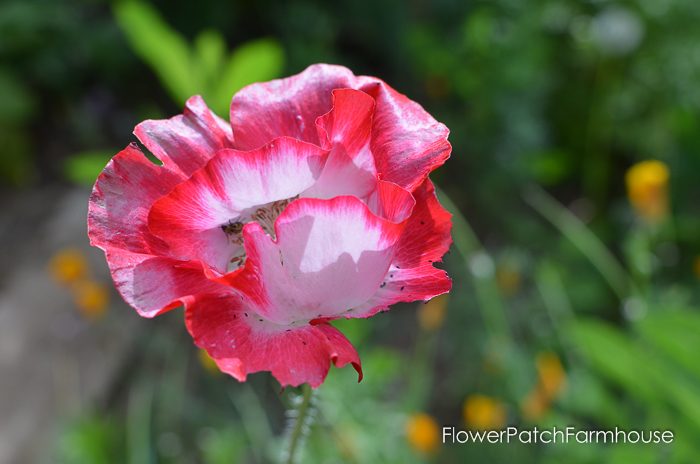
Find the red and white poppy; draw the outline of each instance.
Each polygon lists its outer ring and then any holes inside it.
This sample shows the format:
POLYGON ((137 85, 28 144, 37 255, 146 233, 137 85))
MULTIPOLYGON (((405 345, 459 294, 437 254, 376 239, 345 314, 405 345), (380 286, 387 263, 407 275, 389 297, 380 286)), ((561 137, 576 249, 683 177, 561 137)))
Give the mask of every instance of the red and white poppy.
POLYGON ((142 316, 151 317, 183 304, 186 308, 186 324, 197 345, 205 349, 223 371, 243 382, 251 372, 270 371, 283 386, 307 383, 315 387, 322 383, 332 361, 337 367, 350 363, 361 373, 359 356, 353 346, 330 322, 338 318, 369 317, 395 303, 429 299, 449 291, 451 283, 445 272, 435 267, 450 245, 450 215, 439 203, 428 175, 449 158, 448 130, 420 106, 375 77, 356 76, 341 66, 313 65, 297 76, 248 86, 233 97, 229 124, 212 113, 199 96, 190 98, 183 114, 167 120, 141 122, 134 132, 143 145, 163 163, 155 165, 133 144, 114 156, 96 182, 90 201, 88 231, 92 244, 104 250, 118 291, 142 316))

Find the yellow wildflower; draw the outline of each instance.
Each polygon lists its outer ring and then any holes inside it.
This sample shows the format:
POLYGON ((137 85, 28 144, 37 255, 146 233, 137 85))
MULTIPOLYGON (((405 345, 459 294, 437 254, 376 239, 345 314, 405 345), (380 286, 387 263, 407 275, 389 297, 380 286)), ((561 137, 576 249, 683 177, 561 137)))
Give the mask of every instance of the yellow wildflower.
POLYGON ((566 380, 566 374, 557 355, 551 352, 545 352, 538 355, 536 359, 536 364, 538 373, 539 383, 544 393, 549 400, 554 399, 563 388, 566 380))
POLYGON ((73 286, 74 298, 75 304, 84 316, 89 319, 96 319, 103 316, 109 304, 109 291, 107 286, 101 283, 90 280, 83 280, 78 282, 73 286))
POLYGON ((695 256, 693 268, 695 274, 698 279, 700 279, 700 256, 697 256, 696 258, 695 256))
POLYGON ((409 443, 414 449, 422 453, 430 453, 436 450, 439 444, 439 428, 437 423, 430 415, 423 413, 418 413, 409 417, 406 426, 406 436, 409 443))
POLYGON ((439 329, 443 324, 449 299, 448 294, 444 294, 434 298, 425 304, 420 306, 418 312, 418 319, 420 327, 424 330, 430 332, 439 329))
POLYGON ((204 349, 198 349, 198 359, 200 364, 204 369, 210 373, 214 374, 218 374, 220 371, 216 363, 204 349))
POLYGON ((536 358, 536 364, 538 375, 538 382, 531 392, 526 396, 521 404, 521 410, 524 417, 529 420, 536 420, 541 418, 549 409, 552 402, 565 386, 566 380, 566 373, 557 355, 551 352, 545 352, 539 354, 536 358))
POLYGON ((636 164, 629 169, 626 174, 626 181, 628 198, 640 217, 650 222, 656 222, 663 218, 668 212, 668 191, 669 171, 666 164, 658 160, 642 161, 636 164))
POLYGON ((63 249, 55 253, 49 261, 49 272, 56 281, 62 284, 72 284, 84 278, 87 273, 87 263, 84 255, 80 250, 74 249, 63 249))
POLYGON ((520 405, 523 416, 528 420, 534 421, 540 419, 550 409, 550 402, 548 398, 541 387, 539 385, 528 394, 520 405))
POLYGON ((506 422, 506 408, 499 400, 480 394, 469 395, 465 401, 463 408, 463 413, 465 422, 470 428, 481 430, 497 430, 503 428, 506 422))

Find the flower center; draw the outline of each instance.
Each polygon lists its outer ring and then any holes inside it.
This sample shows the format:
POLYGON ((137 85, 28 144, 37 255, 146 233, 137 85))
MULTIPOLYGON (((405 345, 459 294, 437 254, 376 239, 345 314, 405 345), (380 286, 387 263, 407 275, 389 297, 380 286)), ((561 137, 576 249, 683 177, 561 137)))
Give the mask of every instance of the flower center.
POLYGON ((244 265, 246 257, 242 233, 244 225, 250 222, 257 222, 267 234, 276 240, 274 225, 275 221, 288 204, 299 197, 298 195, 292 198, 275 201, 261 206, 258 206, 242 211, 239 216, 231 219, 226 223, 220 226, 222 230, 227 236, 231 243, 236 247, 233 255, 229 262, 227 272, 230 272, 244 265))

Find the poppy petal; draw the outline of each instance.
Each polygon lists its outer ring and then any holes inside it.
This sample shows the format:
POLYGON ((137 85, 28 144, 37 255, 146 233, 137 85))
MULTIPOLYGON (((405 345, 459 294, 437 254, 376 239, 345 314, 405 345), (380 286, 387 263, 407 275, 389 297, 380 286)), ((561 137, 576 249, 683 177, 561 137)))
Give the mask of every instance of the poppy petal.
POLYGON ((434 263, 440 262, 451 244, 451 215, 441 206, 436 197, 433 184, 427 179, 414 193, 416 200, 416 206, 397 245, 395 257, 385 276, 386 285, 382 287, 365 303, 353 309, 344 316, 349 317, 368 317, 397 303, 429 299, 449 291, 451 287, 451 281, 445 271, 434 267, 434 263))
POLYGON ((277 241, 275 241, 256 223, 247 224, 243 230, 247 257, 245 269, 228 277, 228 283, 247 295, 257 306, 257 310, 267 318, 281 324, 336 316, 368 300, 380 286, 394 256, 394 249, 403 229, 403 224, 392 223, 375 215, 356 197, 344 196, 326 200, 302 198, 291 203, 279 217, 275 225, 277 241))
POLYGON ((164 120, 147 120, 137 125, 133 132, 139 139, 165 166, 174 171, 182 173, 183 177, 188 177, 195 171, 200 168, 221 149, 232 147, 232 131, 230 125, 211 111, 200 96, 194 96, 187 100, 183 114, 164 120))
POLYGON ((191 178, 177 185, 171 192, 154 203, 149 216, 150 230, 169 245, 173 254, 182 259, 198 259, 223 274, 238 245, 231 242, 222 227, 249 209, 294 197, 313 185, 319 176, 328 152, 316 146, 287 137, 281 137, 258 149, 250 151, 222 150, 201 169, 194 173, 191 178))
POLYGON ((233 294, 199 296, 188 308, 186 314, 186 325, 196 344, 207 351, 222 371, 231 375, 239 381, 245 381, 248 374, 261 371, 270 371, 283 387, 308 383, 313 387, 318 387, 328 374, 331 361, 337 368, 352 364, 362 378, 359 356, 354 347, 337 329, 325 323, 290 327, 269 322, 246 306, 244 300, 233 294))

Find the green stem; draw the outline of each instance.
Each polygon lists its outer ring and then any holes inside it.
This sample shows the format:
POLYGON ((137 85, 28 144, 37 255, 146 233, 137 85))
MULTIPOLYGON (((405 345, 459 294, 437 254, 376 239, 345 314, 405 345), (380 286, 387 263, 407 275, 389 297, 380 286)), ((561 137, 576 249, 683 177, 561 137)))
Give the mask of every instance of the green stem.
POLYGON ((538 186, 533 185, 523 193, 524 200, 560 231, 565 237, 569 239, 600 273, 621 301, 625 300, 629 295, 637 293, 626 271, 615 257, 586 225, 572 213, 538 186))
POLYGON ((446 193, 438 189, 438 195, 440 200, 453 215, 453 238, 455 247, 462 256, 468 272, 473 278, 475 294, 486 327, 491 337, 497 339, 510 348, 514 346, 508 323, 505 305, 501 295, 492 269, 487 272, 475 274, 470 267, 470 260, 477 258, 489 263, 493 262, 491 257, 481 243, 458 207, 454 204, 446 193))
POLYGON ((297 453, 300 448, 304 437, 305 431, 309 426, 308 420, 310 419, 309 414, 311 407, 313 392, 312 388, 307 384, 303 384, 301 388, 302 392, 301 402, 296 410, 297 412, 296 416, 292 418, 293 424, 290 430, 288 443, 282 460, 287 464, 295 464, 297 457, 297 453))

